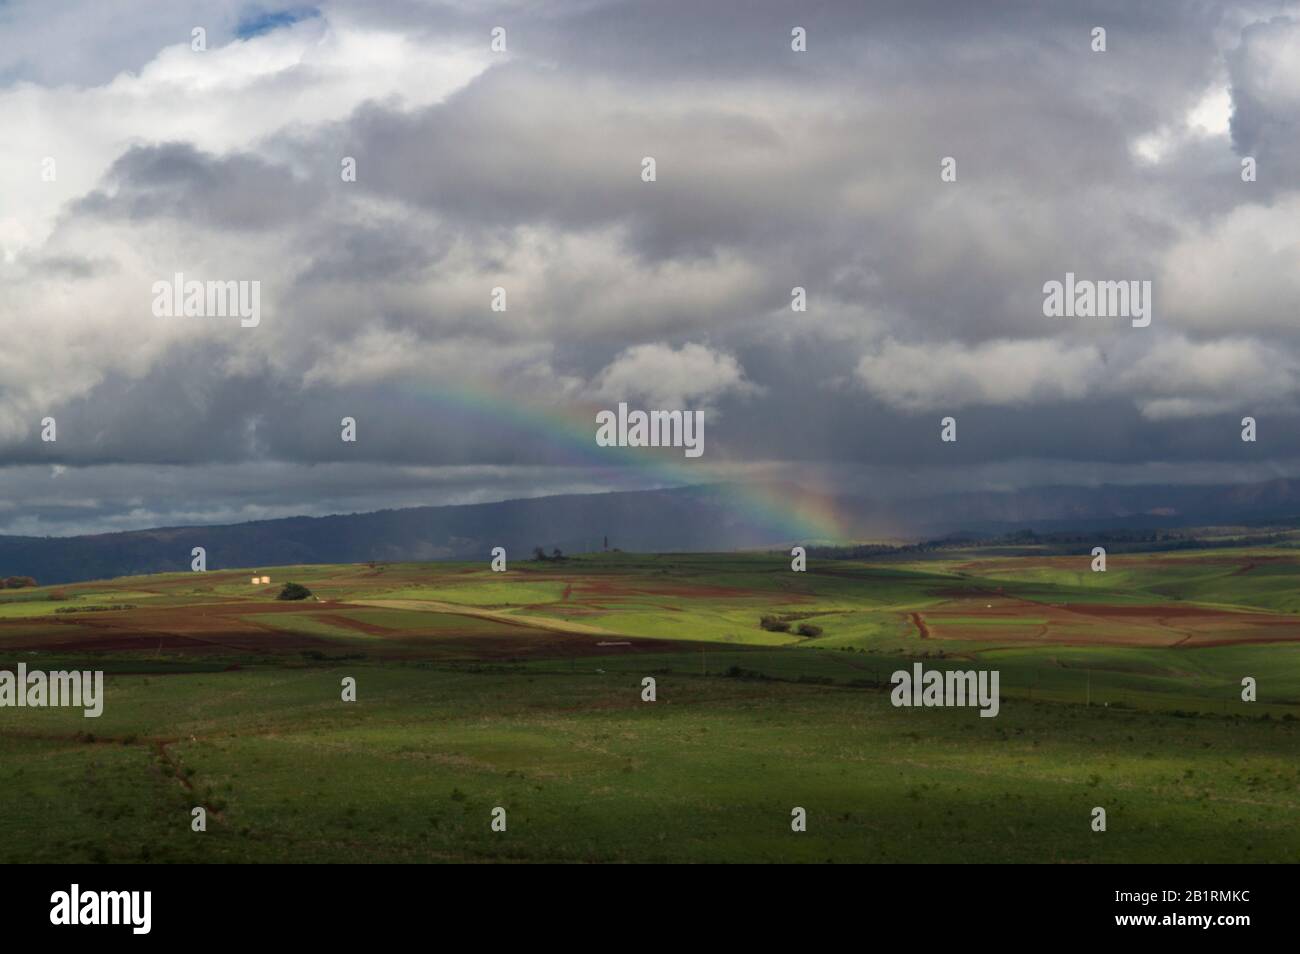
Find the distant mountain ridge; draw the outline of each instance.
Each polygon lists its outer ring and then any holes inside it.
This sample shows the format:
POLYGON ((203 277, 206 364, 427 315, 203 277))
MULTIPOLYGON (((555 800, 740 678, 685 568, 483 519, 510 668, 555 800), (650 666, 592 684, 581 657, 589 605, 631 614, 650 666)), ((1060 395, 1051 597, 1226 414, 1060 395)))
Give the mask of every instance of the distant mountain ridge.
MULTIPOLYGON (((218 526, 176 527, 61 538, 0 536, 0 576, 31 575, 42 583, 60 583, 190 569, 192 547, 204 546, 209 570, 294 564, 381 561, 488 560, 493 546, 504 546, 511 560, 528 559, 535 546, 572 552, 599 550, 607 535, 611 547, 638 552, 724 551, 794 544, 787 530, 735 506, 738 488, 723 483, 658 490, 541 497, 482 504, 423 507, 320 517, 296 517, 218 526)), ((1300 482, 1281 479, 1255 484, 1204 486, 1158 485, 1035 488, 1012 492, 966 492, 898 502, 880 502, 862 496, 835 499, 845 538, 869 540, 889 536, 923 539, 961 532, 988 534, 1027 529, 1038 531, 1209 526, 1292 519, 1300 514, 1300 482)))
POLYGON ((1300 515, 1300 482, 1282 478, 1258 483, 1219 485, 1102 485, 1095 487, 1063 486, 1036 487, 1013 492, 972 492, 934 497, 921 502, 911 526, 913 532, 945 533, 954 531, 1001 532, 1018 529, 1046 531, 1077 529, 1209 526, 1288 518, 1300 515))
POLYGON ((27 574, 46 584, 191 569, 191 548, 204 546, 208 570, 306 563, 338 563, 380 561, 489 560, 492 547, 503 546, 512 560, 529 559, 535 546, 571 552, 599 550, 608 535, 611 548, 642 551, 699 551, 749 548, 781 542, 771 529, 739 517, 729 502, 725 486, 697 486, 663 490, 551 496, 482 504, 421 507, 318 517, 295 517, 227 525, 164 528, 59 538, 0 536, 0 576, 27 574))

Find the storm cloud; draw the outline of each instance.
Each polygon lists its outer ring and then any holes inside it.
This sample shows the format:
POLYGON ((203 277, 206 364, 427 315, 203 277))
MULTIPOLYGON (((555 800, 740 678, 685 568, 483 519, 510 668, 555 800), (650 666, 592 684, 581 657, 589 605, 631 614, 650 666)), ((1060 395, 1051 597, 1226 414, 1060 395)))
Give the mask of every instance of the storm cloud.
POLYGON ((1293 3, 799 3, 582 0, 576 3, 322 3, 248 15, 244 3, 144 3, 132 18, 106 16, 95 4, 0 6, 0 113, 0 328, 0 532, 54 533, 319 513, 736 478, 791 481, 865 496, 1152 477, 1211 483, 1300 473, 1300 325, 1300 12, 1293 3), (692 466, 640 467, 574 442, 582 422, 622 399, 708 409, 708 454, 692 466), (1045 317, 1043 285, 1069 274, 1098 281, 1152 281, 1153 321, 1045 317), (261 282, 262 322, 155 317, 151 288, 180 274, 195 280, 261 282), (939 419, 958 417, 959 443, 940 445, 939 419), (1244 415, 1260 420, 1257 444, 1238 439, 1244 415), (342 418, 358 421, 358 441, 340 441, 342 418), (40 440, 45 417, 57 419, 57 442, 40 440), (491 49, 492 28, 505 28, 506 50, 491 49), (793 28, 806 30, 807 51, 792 50, 793 28), (207 50, 191 49, 194 28, 206 29, 207 50), (643 158, 655 158, 655 182, 642 181, 643 158), (1095 27, 1106 29, 1106 52, 1092 50, 1095 27))

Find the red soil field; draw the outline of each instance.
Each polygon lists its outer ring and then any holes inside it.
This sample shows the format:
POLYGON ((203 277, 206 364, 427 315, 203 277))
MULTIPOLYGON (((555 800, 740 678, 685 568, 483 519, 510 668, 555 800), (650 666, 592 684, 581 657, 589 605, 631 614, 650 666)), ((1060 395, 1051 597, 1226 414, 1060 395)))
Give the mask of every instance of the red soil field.
POLYGON ((912 616, 912 621, 932 638, 964 640, 1003 644, 1113 645, 1190 648, 1249 643, 1300 642, 1300 621, 1293 615, 1229 611, 1203 607, 1163 604, 1142 606, 1093 604, 1059 605, 999 597, 982 597, 954 600, 912 616), (997 625, 997 620, 1040 620, 1044 622, 997 625), (990 621, 985 625, 972 622, 982 617, 990 621))
POLYGON ((368 655, 402 658, 456 658, 498 660, 521 658, 594 656, 615 653, 674 652, 693 645, 679 641, 623 637, 617 647, 597 645, 610 637, 586 633, 566 633, 501 622, 486 631, 481 620, 467 620, 464 630, 439 625, 426 633, 416 629, 392 629, 344 616, 349 610, 373 612, 373 607, 331 601, 324 613, 319 603, 260 602, 240 600, 185 607, 160 607, 0 621, 0 644, 6 651, 81 652, 114 652, 200 655, 291 654, 314 650, 330 653, 363 652, 368 655), (368 639, 351 644, 337 639, 287 631, 243 617, 270 614, 283 615, 304 614, 322 622, 381 640, 368 639))

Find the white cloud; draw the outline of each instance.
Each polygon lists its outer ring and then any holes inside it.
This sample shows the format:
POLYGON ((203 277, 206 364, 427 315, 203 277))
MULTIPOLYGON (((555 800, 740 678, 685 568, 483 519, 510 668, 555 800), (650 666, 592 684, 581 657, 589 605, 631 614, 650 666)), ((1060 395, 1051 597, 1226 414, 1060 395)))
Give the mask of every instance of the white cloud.
POLYGON ((1175 152, 1192 143, 1211 138, 1223 138, 1226 147, 1233 107, 1231 91, 1225 83, 1215 81, 1178 121, 1165 124, 1136 138, 1129 146, 1135 157, 1147 164, 1157 164, 1163 162, 1175 152))
MULTIPOLYGON (((395 32, 365 28, 335 17, 328 21, 314 18, 252 38, 195 53, 187 41, 162 49, 138 72, 123 72, 105 84, 87 88, 20 83, 0 92, 0 116, 4 117, 6 147, 0 154, 0 180, 23 187, 7 189, 0 224, 0 250, 10 258, 43 242, 64 204, 95 187, 114 160, 133 144, 182 141, 219 155, 248 147, 281 130, 342 119, 363 102, 379 99, 392 108, 412 109, 441 100, 479 75, 490 63, 486 42, 480 49, 439 48, 395 32), (42 159, 54 158, 57 177, 54 182, 41 181, 42 159)), ((322 157, 336 168, 341 157, 322 157)))
POLYGON ((1182 328, 1210 331, 1220 334, 1268 330, 1294 332, 1300 312, 1300 191, 1280 195, 1271 205, 1243 204, 1204 226, 1188 230, 1165 253, 1161 278, 1156 285, 1156 308, 1182 328))
POLYGON ((1089 394, 1104 371, 1100 351, 1092 345, 1075 346, 1053 339, 1019 341, 997 340, 966 347, 950 343, 928 344, 904 344, 890 339, 859 361, 855 372, 860 383, 869 393, 893 407, 909 411, 957 408, 972 405, 1020 405, 1037 401, 1077 400, 1089 394))
POLYGON ((1116 389, 1134 394, 1143 416, 1153 420, 1195 416, 1235 410, 1264 412, 1291 403, 1300 384, 1300 364, 1288 351, 1249 339, 1220 339, 1199 343, 1175 336, 1138 359, 1116 377, 1116 389))
POLYGON ((597 375, 590 390, 594 396, 608 401, 641 399, 658 409, 690 409, 701 404, 706 406, 725 394, 743 395, 756 393, 757 387, 745 379, 743 369, 734 356, 694 343, 689 343, 676 350, 667 344, 655 343, 634 346, 625 350, 597 375))
POLYGON ((426 339, 409 330, 370 328, 347 340, 325 344, 300 378, 304 386, 345 387, 351 385, 384 383, 403 378, 418 379, 441 388, 462 388, 471 386, 499 394, 519 393, 534 396, 542 392, 555 399, 576 393, 582 385, 578 379, 557 374, 550 365, 551 345, 544 343, 511 343, 467 336, 426 339))
POLYGON ((1121 397, 1129 398, 1147 420, 1162 420, 1237 411, 1287 410, 1292 406, 1300 386, 1300 362, 1291 351, 1255 339, 1226 337, 1208 341, 1193 341, 1174 333, 1146 342, 1134 341, 1131 347, 1115 348, 1106 358, 1094 345, 1074 345, 1051 339, 987 342, 967 349, 953 344, 911 345, 888 341, 859 361, 856 375, 861 386, 885 403, 905 411, 953 409, 969 406, 1020 406, 1035 403, 1121 397))

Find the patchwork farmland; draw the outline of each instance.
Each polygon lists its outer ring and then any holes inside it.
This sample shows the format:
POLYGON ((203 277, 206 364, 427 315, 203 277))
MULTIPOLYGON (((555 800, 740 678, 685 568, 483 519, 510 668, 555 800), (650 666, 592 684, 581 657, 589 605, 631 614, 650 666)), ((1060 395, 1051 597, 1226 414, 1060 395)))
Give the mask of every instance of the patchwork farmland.
POLYGON ((0 668, 101 669, 107 673, 104 715, 86 720, 77 709, 0 708, 0 861, 710 861, 1290 861, 1300 853, 1300 554, 1283 548, 1113 555, 1106 573, 1090 573, 1086 557, 944 554, 944 559, 912 563, 815 562, 792 574, 788 558, 769 555, 603 555, 512 563, 504 574, 483 563, 260 567, 143 577, 0 592, 0 668), (931 669, 997 669, 1002 703, 997 719, 968 708, 899 709, 890 704, 890 674, 918 662, 931 669), (307 586, 310 598, 286 603, 275 598, 287 581, 307 586), (1088 828, 1093 806, 1107 806, 1109 829, 1100 837, 1088 828), (807 832, 790 832, 791 807, 807 809, 807 832), (207 832, 189 830, 192 807, 209 811, 207 832), (508 809, 508 831, 489 830, 493 807, 508 809), (1257 680, 1258 701, 1242 701, 1244 677, 1257 680), (356 702, 341 701, 342 679, 355 678, 356 702), (655 680, 655 702, 642 701, 645 678, 655 680))

